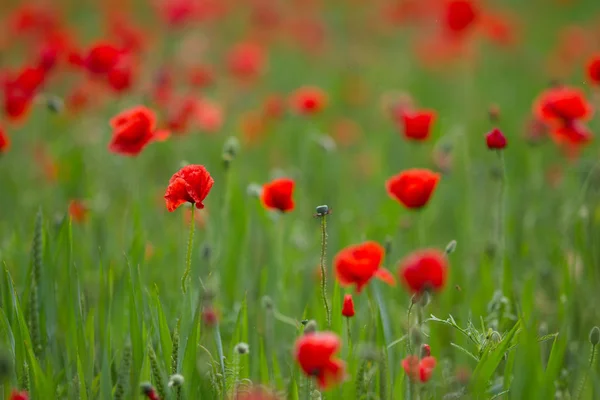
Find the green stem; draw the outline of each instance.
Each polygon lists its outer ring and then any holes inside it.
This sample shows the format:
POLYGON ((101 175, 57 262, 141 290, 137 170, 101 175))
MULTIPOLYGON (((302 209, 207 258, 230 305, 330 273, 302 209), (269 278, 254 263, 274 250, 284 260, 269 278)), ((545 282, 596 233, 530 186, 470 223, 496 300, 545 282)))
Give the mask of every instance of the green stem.
POLYGON ((192 206, 190 227, 188 240, 186 260, 186 269, 182 278, 181 282, 182 286, 182 290, 184 294, 187 292, 187 279, 191 271, 191 263, 193 248, 193 242, 195 226, 195 205, 192 206))
POLYGON ((346 320, 347 336, 349 352, 350 354, 352 347, 351 331, 350 322, 350 318, 347 317, 346 320))
POLYGON ((498 154, 500 162, 501 174, 499 185, 496 228, 497 264, 498 270, 503 270, 503 292, 507 295, 511 292, 512 280, 512 274, 508 265, 505 261, 506 246, 505 229, 506 190, 507 179, 506 178, 506 171, 504 155, 503 151, 499 150, 498 154))
POLYGON ((222 376, 221 380, 222 392, 222 398, 226 400, 226 380, 224 358, 223 348, 222 341, 220 333, 219 324, 217 323, 214 328, 215 342, 216 342, 217 352, 219 358, 219 362, 222 376))
POLYGON ((585 372, 574 399, 577 400, 580 398, 586 384, 589 372, 593 369, 593 367, 596 355, 596 345, 592 345, 589 362, 588 370, 586 371, 585 372))
POLYGON ((327 242, 326 219, 326 214, 321 217, 321 255, 320 259, 321 281, 321 294, 325 309, 326 312, 327 324, 329 330, 331 327, 331 311, 327 299, 326 274, 325 263, 327 242))

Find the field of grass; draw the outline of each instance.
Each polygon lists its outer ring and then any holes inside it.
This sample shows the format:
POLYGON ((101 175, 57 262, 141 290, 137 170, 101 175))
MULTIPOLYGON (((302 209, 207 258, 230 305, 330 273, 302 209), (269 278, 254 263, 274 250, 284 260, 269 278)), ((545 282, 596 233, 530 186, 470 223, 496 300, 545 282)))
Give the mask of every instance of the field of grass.
MULTIPOLYGON (((600 370, 596 357, 600 320, 600 151, 594 136, 600 129, 600 84, 586 68, 600 49, 600 3, 596 0, 469 1, 465 0, 192 0, 50 1, 4 0, 0 6, 0 80, 3 98, 0 128, 0 397, 8 399, 449 399, 600 399, 600 370), (413 168, 432 170, 440 179, 423 207, 408 207, 389 193, 390 178, 413 168), (410 255, 427 248, 447 264, 447 277, 436 283, 423 271, 423 288, 412 292, 402 272, 410 255), (416 110, 433 110, 435 117, 424 139, 407 138, 403 118, 416 110), (214 186, 170 178, 185 165, 203 165, 214 181, 214 186), (385 253, 382 262, 346 259, 349 246, 367 243, 385 253), (277 196, 269 205, 269 183, 280 177, 293 180, 293 204, 277 196), (120 125, 113 118, 140 105, 157 120, 153 128, 138 120, 120 125), (509 144, 504 149, 487 149, 486 134, 498 127, 509 144), (125 129, 146 132, 148 140, 132 151, 125 129), (574 97, 547 105, 545 94, 569 92, 574 97), (364 271, 370 267, 389 270, 395 283, 364 271), (352 294, 355 316, 342 316, 343 300, 352 294), (170 213, 168 188, 184 200, 170 213), (435 366, 424 371, 414 358, 434 357, 435 366), (351 276, 340 279, 339 261, 351 266, 351 276), (547 116, 563 106, 578 116, 547 116), (113 143, 124 136, 129 155, 113 143), (585 110, 565 103, 583 101, 585 110)), ((401 189, 411 199, 424 196, 418 186, 401 189)))

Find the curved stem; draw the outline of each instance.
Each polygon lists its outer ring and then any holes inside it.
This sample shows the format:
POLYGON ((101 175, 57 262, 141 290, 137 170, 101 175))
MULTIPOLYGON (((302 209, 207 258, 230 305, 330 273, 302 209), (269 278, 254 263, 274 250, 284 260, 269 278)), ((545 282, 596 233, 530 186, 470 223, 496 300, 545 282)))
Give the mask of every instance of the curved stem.
POLYGON ((186 269, 182 277, 181 282, 182 286, 182 290, 184 294, 187 292, 187 279, 191 271, 191 260, 192 256, 193 242, 195 226, 195 206, 192 206, 190 227, 188 240, 186 260, 186 269))

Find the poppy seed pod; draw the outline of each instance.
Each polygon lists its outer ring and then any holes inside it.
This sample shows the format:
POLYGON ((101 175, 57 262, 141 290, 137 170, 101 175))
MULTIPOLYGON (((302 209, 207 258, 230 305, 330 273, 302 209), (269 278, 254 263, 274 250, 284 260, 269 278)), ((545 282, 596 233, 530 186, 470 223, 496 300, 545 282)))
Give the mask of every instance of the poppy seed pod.
POLYGON ((46 105, 49 111, 53 112, 54 113, 60 113, 63 111, 64 107, 64 101, 59 97, 55 95, 50 95, 46 96, 46 105))
POLYGON ((317 324, 315 320, 309 320, 306 324, 304 328, 304 334, 308 334, 315 333, 317 330, 317 324))
POLYGON ((169 387, 180 387, 182 386, 184 382, 184 378, 182 375, 178 374, 173 374, 170 378, 168 384, 169 387))
POLYGON ((235 349, 234 347, 235 352, 241 355, 243 354, 247 354, 249 351, 249 345, 246 343, 241 342, 237 344, 236 343, 235 349))
POLYGON ((323 216, 328 214, 329 212, 329 207, 326 205, 321 205, 316 207, 316 212, 317 216, 323 216))

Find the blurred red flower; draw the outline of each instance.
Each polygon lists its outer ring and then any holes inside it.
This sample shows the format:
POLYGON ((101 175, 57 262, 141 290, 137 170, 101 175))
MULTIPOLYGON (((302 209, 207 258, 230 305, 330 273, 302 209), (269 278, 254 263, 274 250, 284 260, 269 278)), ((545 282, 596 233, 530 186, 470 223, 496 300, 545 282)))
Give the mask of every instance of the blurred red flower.
POLYGON ((275 394, 264 388, 259 387, 255 387, 248 390, 240 390, 235 392, 232 397, 229 398, 229 400, 280 400, 280 398, 275 394))
POLYGON ((68 209, 69 214, 72 220, 79 223, 83 222, 87 219, 88 209, 82 201, 75 199, 70 201, 68 209))
POLYGON ((213 179, 203 165, 187 165, 174 174, 171 178, 164 197, 166 201, 166 206, 169 212, 173 212, 181 205, 187 202, 195 204, 196 208, 201 209, 205 208, 203 202, 209 193, 214 183, 213 179))
POLYGON ((402 360, 402 366, 405 372, 411 380, 415 381, 419 381, 425 383, 430 379, 434 369, 436 365, 436 361, 435 357, 429 356, 423 358, 419 360, 418 356, 410 355, 402 360))
POLYGON ((329 332, 316 332, 303 335, 296 340, 295 347, 295 357, 298 363, 305 374, 316 378, 318 385, 321 389, 326 389, 342 382, 345 377, 345 365, 343 361, 334 357, 335 353, 339 351, 341 344, 339 337, 335 333, 329 332))
POLYGON ((3 128, 0 127, 0 154, 6 153, 9 149, 11 144, 10 139, 6 134, 3 128))
POLYGON ((346 294, 344 297, 342 309, 342 315, 345 317, 349 318, 354 316, 355 314, 354 304, 353 299, 351 294, 346 294))
POLYGON ((463 33, 474 24, 478 15, 478 11, 473 0, 447 0, 445 5, 444 18, 445 25, 449 32, 457 34, 463 33))
POLYGON ((265 116, 271 119, 278 119, 282 117, 285 111, 285 99, 280 95, 275 93, 267 96, 264 101, 263 106, 263 112, 265 116))
POLYGON ((215 81, 214 72, 209 66, 205 65, 196 65, 189 68, 187 72, 188 83, 195 88, 201 89, 206 87, 210 85, 215 81))
POLYGON ((143 149, 147 145, 157 136, 163 135, 163 131, 156 131, 156 118, 154 112, 144 106, 137 106, 122 112, 110 120, 110 125, 113 129, 113 136, 109 146, 109 151, 126 156, 137 156, 143 149))
POLYGON ((306 86, 297 89, 292 95, 290 101, 291 108, 299 114, 303 114, 305 115, 319 113, 327 106, 327 95, 322 89, 312 86, 306 86))
POLYGON ((291 179, 287 178, 279 178, 281 179, 276 179, 264 185, 262 191, 261 200, 266 209, 275 209, 284 212, 292 211, 295 205, 293 198, 293 194, 295 186, 295 182, 291 179))
POLYGON ((9 400, 29 400, 29 396, 27 391, 19 391, 15 389, 13 389, 10 395, 9 400))
POLYGON ((334 258, 334 263, 336 276, 341 286, 346 286, 355 285, 356 292, 360 293, 364 287, 374 276, 391 285, 395 285, 395 280, 392 274, 381 266, 385 251, 381 245, 373 241, 368 241, 363 243, 349 246, 341 250, 334 258))
POLYGON ((107 42, 102 41, 93 45, 88 49, 87 53, 83 58, 83 65, 91 74, 103 75, 109 73, 117 64, 122 54, 122 51, 112 44, 107 42))
POLYGON ((507 145, 507 140, 503 133, 498 128, 494 128, 493 130, 486 134, 486 142, 488 149, 495 150, 500 150, 504 149, 507 145))
POLYGON ((406 110, 402 112, 401 117, 403 128, 403 132, 405 137, 410 140, 420 141, 424 141, 429 138, 431 131, 431 127, 436 118, 436 114, 434 110, 426 110, 410 111, 406 110))
POLYGON ((13 76, 9 73, 4 82, 4 107, 5 113, 10 120, 14 121, 18 121, 24 118, 27 114, 37 91, 43 84, 46 77, 46 73, 44 69, 40 67, 34 67, 26 66, 17 74, 13 76))
POLYGON ((541 93, 535 102, 534 109, 535 115, 542 120, 549 123, 556 122, 568 122, 577 119, 586 120, 590 118, 593 111, 592 107, 587 101, 583 92, 579 89, 563 86, 548 89, 541 93))
POLYGON ((438 290, 442 289, 446 282, 448 266, 448 263, 444 253, 438 250, 433 249, 417 250, 404 258, 400 263, 398 271, 398 275, 406 287, 413 293, 420 293, 427 290, 438 290))
POLYGON ((244 42, 234 45, 228 54, 227 59, 228 69, 232 75, 240 79, 248 80, 256 78, 263 72, 266 66, 266 56, 264 48, 257 43, 247 42, 244 42))
POLYGON ((387 193, 393 198, 397 200, 406 207, 412 209, 418 209, 424 207, 427 203, 435 190, 440 179, 440 174, 434 172, 427 169, 408 169, 388 179, 386 183, 387 193))
POLYGON ((597 54, 590 59, 587 65, 587 76, 589 80, 592 84, 600 85, 600 54, 597 54))

